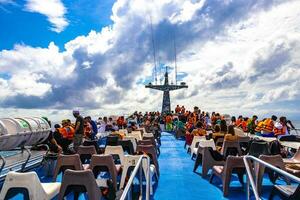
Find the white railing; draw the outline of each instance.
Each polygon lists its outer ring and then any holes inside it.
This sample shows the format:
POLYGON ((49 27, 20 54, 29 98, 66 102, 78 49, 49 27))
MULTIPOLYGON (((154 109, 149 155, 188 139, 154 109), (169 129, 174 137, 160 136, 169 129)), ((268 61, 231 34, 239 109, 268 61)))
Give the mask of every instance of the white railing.
POLYGON ((139 184, 140 188, 139 199, 143 199, 143 162, 146 162, 146 173, 145 171, 146 188, 145 199, 148 200, 149 200, 150 196, 150 158, 147 156, 141 156, 138 161, 130 177, 124 190, 120 199, 120 200, 124 200, 126 199, 131 200, 132 198, 131 194, 132 190, 133 181, 139 171, 139 184))
POLYGON ((252 169, 250 166, 248 161, 251 160, 263 165, 268 168, 269 168, 278 173, 300 184, 300 178, 297 177, 270 164, 264 161, 253 156, 248 155, 243 158, 247 173, 247 199, 249 200, 250 198, 250 184, 253 191, 256 200, 260 200, 261 199, 258 193, 257 187, 256 185, 252 173, 253 175, 252 169))

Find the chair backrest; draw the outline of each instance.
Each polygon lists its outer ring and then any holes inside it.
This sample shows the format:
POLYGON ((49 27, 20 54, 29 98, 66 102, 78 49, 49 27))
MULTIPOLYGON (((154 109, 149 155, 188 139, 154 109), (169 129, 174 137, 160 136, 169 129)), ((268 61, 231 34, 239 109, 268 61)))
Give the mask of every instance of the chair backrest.
MULTIPOLYGON (((281 155, 260 155, 259 158, 260 159, 276 167, 285 171, 286 171, 286 169, 282 158, 281 155)), ((257 189, 260 194, 262 190, 262 184, 263 176, 265 172, 266 167, 264 165, 257 163, 257 165, 255 165, 255 173, 257 189)), ((286 178, 285 180, 288 182, 289 182, 286 178)))
POLYGON ((83 145, 79 146, 77 152, 79 155, 82 163, 85 163, 90 160, 93 154, 97 154, 96 150, 94 146, 81 146, 83 145))
POLYGON ((100 172, 109 172, 111 179, 112 179, 115 190, 117 190, 117 169, 116 169, 112 155, 93 155, 91 159, 91 163, 90 164, 89 169, 91 169, 93 173, 95 178, 97 178, 100 172))
POLYGON ((299 148, 292 158, 292 159, 296 160, 300 162, 300 146, 299 148))
POLYGON ((126 136, 125 135, 124 140, 130 140, 133 145, 134 151, 135 153, 136 151, 137 145, 137 141, 135 137, 131 136, 126 136))
POLYGON ((25 194, 25 198, 26 200, 26 195, 28 199, 37 200, 45 200, 47 197, 36 172, 32 172, 20 173, 12 171, 7 174, 1 191, 0 198, 1 200, 5 199, 9 199, 13 197, 18 194, 20 190, 17 190, 21 188, 22 188, 25 194))
POLYGON ((206 140, 206 137, 204 136, 194 136, 192 142, 191 147, 189 148, 193 149, 191 148, 196 148, 197 145, 196 144, 200 142, 198 141, 205 140, 206 140))
POLYGON ((142 140, 142 135, 140 131, 133 131, 128 135, 133 137, 136 138, 137 141, 142 140))
POLYGON ((135 153, 132 141, 128 139, 123 139, 125 140, 119 140, 119 145, 121 145, 124 151, 125 152, 126 152, 131 155, 133 155, 135 153))
POLYGON ((73 154, 75 155, 60 155, 58 156, 56 165, 53 178, 53 181, 56 181, 56 179, 59 173, 61 172, 65 173, 63 172, 67 169, 82 170, 83 170, 83 167, 80 158, 81 157, 77 154, 73 154))
POLYGON ((224 142, 224 137, 217 137, 219 138, 215 139, 215 142, 216 146, 222 146, 224 142))
POLYGON ((83 146, 94 146, 96 150, 97 153, 100 153, 100 149, 98 143, 98 141, 96 140, 86 140, 83 142, 83 146))
POLYGON ((235 127, 234 130, 235 134, 239 136, 239 137, 243 137, 247 135, 246 134, 241 128, 235 127))
POLYGON ((118 155, 118 156, 120 160, 121 165, 124 165, 125 159, 124 161, 125 157, 124 159, 125 154, 124 156, 124 151, 122 147, 123 146, 106 146, 104 154, 109 155, 118 155))
POLYGON ((143 137, 154 137, 153 133, 145 133, 144 132, 143 137))
POLYGON ((244 165, 243 157, 241 156, 228 156, 226 160, 223 173, 231 173, 232 171, 232 169, 241 168, 245 168, 245 163, 244 165))
POLYGON ((137 152, 145 153, 151 157, 151 160, 154 165, 156 169, 158 174, 159 174, 159 165, 157 157, 157 153, 156 149, 154 145, 138 145, 137 148, 137 152))
POLYGON ((139 140, 138 143, 138 145, 153 145, 152 141, 150 140, 139 140))
POLYGON ((226 158, 229 155, 233 155, 233 156, 237 155, 242 156, 242 153, 239 142, 237 141, 224 141, 221 151, 221 155, 222 153, 226 158))
POLYGON ((119 137, 116 135, 108 135, 106 139, 106 146, 117 146, 118 144, 119 137))
POLYGON ((88 197, 89 200, 97 200, 101 199, 101 193, 100 189, 97 184, 93 174, 91 170, 84 170, 76 171, 67 169, 65 172, 62 182, 59 195, 58 200, 63 200, 65 196, 72 192, 77 196, 77 198, 80 193, 87 193, 88 197))
POLYGON ((119 132, 124 134, 125 135, 129 134, 128 133, 127 129, 119 129, 119 132))
POLYGON ((242 137, 238 137, 239 144, 240 143, 248 143, 250 141, 250 137, 248 136, 244 136, 242 137))
POLYGON ((253 156, 258 157, 261 155, 270 155, 270 152, 269 147, 267 142, 263 141, 261 141, 253 140, 251 144, 250 145, 249 151, 248 154, 253 156))
POLYGON ((199 146, 204 147, 212 147, 213 150, 216 150, 216 147, 213 139, 209 139, 211 140, 200 140, 199 142, 199 146))

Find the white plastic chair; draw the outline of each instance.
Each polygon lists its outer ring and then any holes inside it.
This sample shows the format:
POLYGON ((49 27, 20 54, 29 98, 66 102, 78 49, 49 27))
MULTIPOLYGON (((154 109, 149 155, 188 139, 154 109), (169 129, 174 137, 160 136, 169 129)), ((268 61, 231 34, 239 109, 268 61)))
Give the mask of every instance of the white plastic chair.
POLYGON ((137 141, 142 140, 142 135, 140 131, 133 131, 129 134, 127 135, 130 136, 135 137, 137 141))
POLYGON ((197 151, 196 145, 199 141, 204 140, 206 140, 206 137, 204 136, 194 136, 192 142, 191 146, 189 147, 188 148, 188 152, 190 149, 191 155, 192 159, 194 155, 197 151))
POLYGON ((154 137, 153 133, 145 133, 144 132, 143 137, 154 137))
POLYGON ((134 150, 134 152, 136 152, 137 146, 137 141, 135 137, 131 136, 126 136, 125 135, 124 140, 130 140, 132 142, 134 150))
POLYGON ((191 158, 192 158, 196 155, 198 154, 198 148, 200 147, 204 148, 202 147, 212 147, 213 150, 216 150, 216 147, 213 139, 207 140, 201 140, 201 139, 196 142, 200 142, 199 143, 198 147, 195 147, 191 149, 191 158))
POLYGON ((129 167, 133 166, 137 166, 135 165, 137 164, 139 159, 140 159, 141 155, 127 155, 125 158, 124 166, 123 168, 121 180, 120 185, 121 190, 123 188, 124 188, 125 181, 126 177, 129 167))
POLYGON ((213 150, 216 150, 216 147, 213 139, 209 139, 211 140, 203 140, 199 141, 199 147, 212 147, 213 150))
POLYGON ((119 129, 119 130, 120 133, 124 133, 124 135, 128 135, 128 133, 127 129, 119 129))
POLYGON ((29 198, 32 200, 49 200, 53 198, 58 194, 60 189, 61 183, 56 182, 50 183, 41 183, 36 172, 33 172, 21 173, 10 171, 7 175, 5 179, 5 181, 1 191, 0 198, 1 200, 4 199, 9 189, 14 188, 25 188, 28 190, 29 198))
POLYGON ((111 155, 118 155, 120 160, 120 164, 123 166, 124 166, 125 160, 125 156, 124 151, 122 147, 123 146, 106 146, 104 154, 111 155))

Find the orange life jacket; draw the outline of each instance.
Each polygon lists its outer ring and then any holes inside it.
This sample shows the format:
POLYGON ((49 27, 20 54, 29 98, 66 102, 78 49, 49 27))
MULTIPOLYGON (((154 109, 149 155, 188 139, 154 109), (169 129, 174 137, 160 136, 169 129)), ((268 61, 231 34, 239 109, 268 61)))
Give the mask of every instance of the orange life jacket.
POLYGON ((241 126, 242 122, 242 120, 241 119, 237 119, 236 121, 236 125, 237 127, 241 126))
POLYGON ((166 123, 171 123, 172 121, 172 117, 170 116, 166 116, 166 123))
POLYGON ((196 136, 205 136, 206 134, 206 130, 199 128, 201 129, 194 129, 192 132, 193 135, 196 136))
POLYGON ((286 134, 287 127, 284 125, 283 124, 281 129, 279 129, 275 127, 274 128, 274 132, 275 136, 282 135, 286 134))
POLYGON ((176 107, 175 110, 176 113, 178 113, 182 110, 181 109, 180 107, 176 107))
POLYGON ((273 120, 269 118, 264 121, 264 125, 262 129, 264 131, 269 132, 273 132, 274 126, 273 120))
POLYGON ((248 131, 247 122, 248 121, 242 121, 241 124, 243 131, 246 132, 248 131))
POLYGON ((261 132, 261 131, 264 126, 264 121, 260 121, 260 123, 259 121, 255 129, 256 132, 261 132))
POLYGON ((63 127, 58 129, 60 134, 64 137, 63 138, 69 139, 73 139, 75 132, 74 128, 70 126, 65 126, 67 127, 63 127))

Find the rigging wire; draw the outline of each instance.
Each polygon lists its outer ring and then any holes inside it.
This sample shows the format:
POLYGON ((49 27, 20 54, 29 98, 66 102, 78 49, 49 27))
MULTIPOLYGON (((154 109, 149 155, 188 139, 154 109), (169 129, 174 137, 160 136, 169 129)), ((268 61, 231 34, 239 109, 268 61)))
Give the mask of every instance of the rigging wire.
POLYGON ((156 85, 157 83, 157 69, 156 56, 156 52, 155 45, 154 36, 153 29, 152 18, 150 14, 150 18, 151 34, 152 41, 153 51, 154 67, 154 79, 156 85))
POLYGON ((174 29, 174 39, 173 37, 174 41, 174 58, 175 72, 175 85, 177 85, 177 56, 176 41, 176 34, 174 29))

